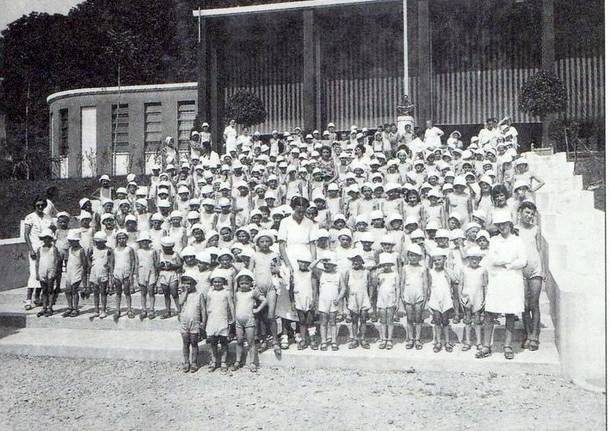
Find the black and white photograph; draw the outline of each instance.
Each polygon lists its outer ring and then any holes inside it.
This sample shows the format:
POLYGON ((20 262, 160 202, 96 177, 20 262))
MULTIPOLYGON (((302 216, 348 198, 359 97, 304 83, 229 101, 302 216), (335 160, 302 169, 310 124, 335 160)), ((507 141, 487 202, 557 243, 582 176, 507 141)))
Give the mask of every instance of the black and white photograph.
POLYGON ((395 430, 607 430, 606 124, 605 15, 609 2, 595 0, 0 0, 0 430, 395 430))

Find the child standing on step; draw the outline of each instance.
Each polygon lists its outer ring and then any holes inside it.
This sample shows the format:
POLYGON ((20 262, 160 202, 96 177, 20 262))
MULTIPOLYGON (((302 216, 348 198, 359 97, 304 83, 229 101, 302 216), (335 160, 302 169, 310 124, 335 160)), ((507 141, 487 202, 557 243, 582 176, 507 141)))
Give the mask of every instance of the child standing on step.
POLYGON ((178 295, 178 272, 182 267, 183 263, 178 253, 174 251, 174 240, 168 236, 161 239, 161 253, 159 253, 159 257, 157 269, 158 273, 157 286, 161 288, 164 297, 166 312, 161 318, 166 319, 171 317, 171 301, 173 297, 176 306, 177 312, 180 313, 180 305, 178 295))
POLYGON ((123 230, 118 230, 116 237, 117 244, 114 250, 113 287, 116 297, 116 312, 114 316, 115 321, 119 319, 121 315, 121 298, 124 293, 126 299, 128 310, 128 318, 133 319, 135 316, 132 307, 131 294, 135 292, 134 279, 136 268, 136 256, 135 252, 131 247, 127 245, 128 233, 123 230))
POLYGON ((100 231, 95 233, 93 240, 94 246, 89 252, 89 263, 90 267, 89 284, 93 292, 94 300, 94 313, 92 317, 99 317, 101 319, 107 317, 107 306, 108 284, 110 280, 110 275, 113 274, 114 258, 113 250, 108 247, 106 235, 104 232, 100 231), (100 310, 100 301, 101 303, 101 313, 100 310))
POLYGON ((342 280, 347 298, 347 308, 351 314, 352 334, 352 338, 348 346, 349 349, 354 349, 359 345, 365 349, 369 349, 370 345, 365 338, 366 326, 366 322, 368 315, 368 311, 371 307, 368 288, 371 282, 371 277, 369 271, 364 268, 364 260, 362 254, 358 249, 354 249, 351 254, 350 258, 352 265, 351 269, 345 272, 342 280))
POLYGON ((149 231, 142 231, 137 239, 138 247, 136 251, 137 261, 137 277, 141 295, 141 307, 140 320, 147 318, 154 319, 155 315, 155 291, 158 275, 157 269, 159 258, 158 251, 150 247, 152 243, 149 231), (149 299, 149 304, 146 303, 149 299))
POLYGON ((37 313, 38 317, 53 315, 52 300, 55 279, 58 273, 62 270, 61 266, 63 260, 58 250, 53 243, 54 237, 53 232, 49 229, 43 229, 37 237, 42 241, 42 245, 36 250, 36 279, 40 282, 41 288, 42 310, 37 313))
POLYGON ((294 272, 289 294, 291 297, 299 319, 299 326, 301 337, 297 347, 299 351, 306 348, 309 340, 309 345, 313 350, 317 350, 318 346, 315 339, 316 329, 314 322, 315 307, 317 294, 312 275, 312 272, 310 268, 311 260, 305 253, 297 258, 298 270, 294 272))
POLYGON ((421 247, 416 244, 410 244, 407 249, 407 265, 403 266, 401 281, 401 296, 406 312, 406 349, 416 348, 416 350, 421 350, 423 346, 421 342, 421 332, 423 321, 423 311, 430 295, 427 269, 421 262, 424 256, 421 247))
POLYGON ((471 346, 471 335, 472 327, 474 326, 477 350, 482 349, 481 338, 481 328, 487 283, 488 278, 487 269, 480 265, 483 254, 479 247, 471 247, 465 251, 465 257, 468 264, 461 269, 461 279, 459 296, 464 311, 465 335, 462 351, 470 350, 471 346))
POLYGON ((181 277, 180 290, 183 296, 180 298, 181 310, 178 318, 179 322, 179 328, 183 343, 183 371, 195 373, 199 368, 197 363, 198 351, 198 342, 203 339, 206 325, 205 302, 205 298, 203 294, 196 289, 196 280, 191 276, 186 274, 181 277))
POLYGON ((68 305, 68 309, 61 315, 64 317, 75 317, 79 315, 78 305, 79 301, 79 290, 87 288, 88 261, 84 250, 80 245, 80 236, 78 230, 70 230, 67 237, 69 248, 67 253, 65 283, 65 292, 68 305))
POLYGON ((436 353, 440 352, 443 346, 441 342, 443 334, 445 338, 445 350, 450 353, 453 349, 453 345, 449 342, 449 323, 450 315, 453 309, 453 304, 451 292, 451 278, 445 267, 446 255, 446 251, 438 248, 433 248, 430 253, 432 261, 432 268, 428 272, 428 277, 430 285, 430 290, 429 307, 432 313, 434 352, 436 353))
POLYGON ((227 362, 227 353, 229 329, 230 323, 234 320, 235 310, 227 284, 227 279, 224 275, 213 272, 211 276, 211 284, 212 288, 208 291, 206 299, 206 327, 207 343, 211 346, 212 352, 212 357, 207 371, 212 372, 220 367, 223 372, 228 371, 227 362))
POLYGON ((381 325, 380 332, 379 349, 393 349, 393 344, 394 316, 397 307, 399 284, 399 278, 396 266, 396 257, 389 253, 384 253, 379 256, 379 270, 376 276, 375 284, 377 285, 377 311, 381 325))
POLYGON ((344 288, 340 288, 340 283, 341 275, 337 269, 337 263, 327 258, 316 260, 310 267, 319 280, 318 311, 320 314, 320 329, 321 339, 320 350, 327 351, 329 342, 333 351, 338 351, 337 336, 337 328, 336 321, 339 302, 343 297, 344 292, 344 288), (317 265, 322 262, 323 268, 317 268, 317 265))
POLYGON ((237 287, 235 294, 236 350, 236 358, 232 368, 233 371, 237 371, 243 365, 242 360, 242 349, 245 349, 249 363, 250 372, 257 372, 257 351, 255 343, 256 331, 256 317, 267 304, 267 300, 265 296, 254 287, 254 274, 250 271, 246 269, 239 272, 235 279, 237 287))

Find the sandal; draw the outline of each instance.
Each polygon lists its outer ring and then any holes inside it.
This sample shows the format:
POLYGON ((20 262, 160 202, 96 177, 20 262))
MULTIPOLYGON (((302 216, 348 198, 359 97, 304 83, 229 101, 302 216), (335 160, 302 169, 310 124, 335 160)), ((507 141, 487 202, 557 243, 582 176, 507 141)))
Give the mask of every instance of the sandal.
POLYGON ((228 372, 228 368, 227 364, 222 364, 220 368, 220 370, 222 373, 226 373, 228 372))
POLYGON ((249 367, 250 372, 255 373, 257 372, 258 368, 255 363, 251 363, 249 367))
POLYGON ((331 350, 334 351, 338 351, 339 349, 338 345, 336 344, 338 343, 331 343, 331 350))
POLYGON ((320 346, 320 350, 323 351, 327 351, 328 347, 328 346, 327 342, 321 342, 320 346))
POLYGON ((386 350, 391 350, 393 347, 393 342, 390 340, 388 340, 386 344, 386 350))
POLYGON ((413 340, 407 340, 405 346, 406 349, 409 350, 413 349, 415 345, 415 341, 413 340))
POLYGON ((415 340, 415 349, 417 350, 421 350, 423 349, 423 345, 420 340, 415 340))
POLYGON ((529 346, 532 340, 530 340, 527 338, 526 338, 522 341, 521 346, 521 348, 525 350, 529 349, 529 346))
POLYGON ((182 369, 184 373, 188 373, 190 369, 190 364, 188 363, 183 363, 182 369))
POLYGON ((314 339, 312 339, 309 344, 309 346, 311 349, 312 350, 318 350, 318 344, 316 340, 314 339))
POLYGON ((31 300, 27 300, 24 306, 25 310, 29 310, 28 311, 32 309, 32 307, 31 300))
POLYGON ((103 319, 107 317, 107 313, 104 311, 102 311, 99 316, 100 319, 103 319))
POLYGON ((302 340, 298 342, 297 348, 298 350, 302 350, 306 349, 307 345, 307 342, 304 340, 302 340))
POLYGON ((151 320, 155 318, 156 317, 155 312, 155 310, 151 310, 147 313, 148 315, 148 319, 151 320))
POLYGON ((491 356, 491 348, 489 347, 484 346, 481 350, 477 351, 475 355, 475 358, 479 359, 484 358, 491 356))
POLYGON ((483 349, 483 345, 481 344, 477 344, 476 347, 477 351, 481 351, 483 349))
POLYGON ((140 320, 145 320, 143 319, 147 318, 147 311, 142 311, 140 315, 140 320))
POLYGON ((51 317, 53 314, 53 309, 49 307, 45 312, 45 316, 47 317, 51 317))
POLYGON ((241 368, 241 364, 237 361, 233 363, 231 367, 231 371, 236 372, 234 371, 238 371, 241 368))
POLYGON ((218 367, 215 363, 210 363, 208 366, 208 372, 210 372, 210 373, 215 371, 218 367))
POLYGON ((449 343, 448 342, 445 346, 445 351, 449 353, 451 353, 453 350, 453 345, 449 343))
POLYGON ((128 317, 129 319, 133 319, 135 316, 134 312, 131 310, 129 310, 128 313, 128 317))
POLYGON ((193 373, 197 372, 199 369, 199 368, 196 364, 192 364, 190 368, 190 372, 193 373))
POLYGON ((360 346, 364 349, 370 349, 370 345, 367 341, 363 339, 363 340, 360 341, 360 346))
POLYGON ((433 350, 434 353, 439 353, 442 349, 442 345, 439 343, 438 343, 434 345, 433 350))
POLYGON ((46 315, 47 311, 46 310, 42 310, 40 311, 35 315, 38 317, 42 317, 46 315))
POLYGON ((528 347, 530 351, 537 351, 539 347, 539 341, 537 340, 530 340, 529 346, 528 347))
POLYGON ((379 341, 379 343, 378 347, 381 351, 382 350, 386 348, 386 341, 382 339, 382 340, 379 341))
POLYGON ((504 351, 504 355, 505 359, 510 360, 514 359, 514 354, 513 350, 511 346, 505 346, 503 347, 504 351))
POLYGON ((72 310, 71 314, 70 312, 70 317, 75 317, 79 316, 80 312, 79 310, 75 309, 76 310, 72 310))
POLYGON ((62 317, 67 318, 65 317, 70 317, 71 315, 72 310, 71 309, 67 309, 63 314, 62 312, 62 317))
POLYGON ((463 352, 470 350, 472 346, 470 345, 472 344, 464 344, 461 349, 461 351, 465 351, 463 352))
POLYGON ((282 350, 287 350, 289 347, 289 341, 287 336, 282 336, 281 343, 280 341, 280 346, 282 350))
POLYGON ((354 349, 358 347, 359 346, 359 342, 357 340, 353 339, 351 339, 350 343, 348 345, 348 349, 354 349))

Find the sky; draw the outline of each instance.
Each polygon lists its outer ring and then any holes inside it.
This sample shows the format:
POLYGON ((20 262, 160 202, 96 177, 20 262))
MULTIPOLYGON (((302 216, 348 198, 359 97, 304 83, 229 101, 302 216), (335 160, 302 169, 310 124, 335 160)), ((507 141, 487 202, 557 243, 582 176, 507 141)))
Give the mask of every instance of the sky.
POLYGON ((0 31, 1 31, 7 28, 8 24, 19 18, 23 15, 27 15, 34 11, 39 12, 67 14, 70 9, 77 4, 82 2, 84 0, 0 0, 0 31))

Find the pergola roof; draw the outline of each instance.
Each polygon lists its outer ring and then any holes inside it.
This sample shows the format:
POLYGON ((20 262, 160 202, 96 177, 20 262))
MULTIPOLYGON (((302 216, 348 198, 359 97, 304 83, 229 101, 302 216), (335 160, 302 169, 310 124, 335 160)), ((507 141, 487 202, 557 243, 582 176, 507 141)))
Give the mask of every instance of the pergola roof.
POLYGON ((232 16, 246 14, 280 12, 285 12, 316 8, 328 8, 346 6, 375 4, 401 1, 399 0, 308 0, 304 1, 276 3, 247 6, 242 6, 222 8, 193 10, 193 16, 198 17, 213 17, 232 16))

